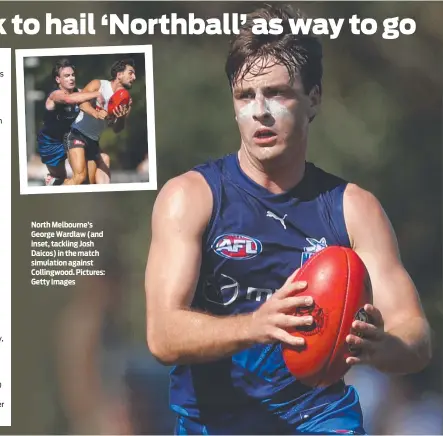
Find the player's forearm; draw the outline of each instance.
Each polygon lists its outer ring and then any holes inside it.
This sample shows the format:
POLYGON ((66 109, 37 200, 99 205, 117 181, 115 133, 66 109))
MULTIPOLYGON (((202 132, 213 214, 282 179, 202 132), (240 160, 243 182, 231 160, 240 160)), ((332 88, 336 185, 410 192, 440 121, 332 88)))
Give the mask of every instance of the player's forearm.
POLYGON ((100 96, 100 92, 96 91, 92 92, 76 92, 69 94, 67 94, 61 91, 56 91, 51 95, 51 99, 56 103, 69 104, 81 104, 97 98, 100 96))
POLYGON ((251 320, 251 314, 226 317, 218 317, 187 310, 178 310, 172 313, 168 313, 166 322, 157 321, 161 325, 148 324, 148 345, 153 355, 165 365, 170 365, 208 362, 229 356, 250 346, 254 343, 250 330, 251 320))
POLYGON ((429 362, 432 353, 430 331, 428 323, 422 318, 414 318, 409 321, 387 330, 387 334, 384 340, 383 353, 383 360, 380 364, 378 369, 384 372, 395 374, 407 374, 421 371, 429 362))
POLYGON ((80 104, 97 98, 100 96, 100 92, 96 91, 98 92, 82 92, 74 93, 66 97, 69 99, 69 103, 72 104, 80 104))
POLYGON ((84 113, 89 115, 95 118, 97 118, 97 111, 89 102, 85 102, 79 106, 80 110, 82 110, 84 113))

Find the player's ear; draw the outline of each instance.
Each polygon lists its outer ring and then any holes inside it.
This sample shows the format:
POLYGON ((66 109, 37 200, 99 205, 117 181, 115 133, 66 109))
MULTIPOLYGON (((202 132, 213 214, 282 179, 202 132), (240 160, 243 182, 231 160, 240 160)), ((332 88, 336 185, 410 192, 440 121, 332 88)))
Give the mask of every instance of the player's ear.
POLYGON ((315 85, 311 90, 308 95, 309 99, 309 104, 308 115, 310 123, 313 119, 314 119, 318 112, 320 107, 321 101, 321 91, 319 86, 315 85))

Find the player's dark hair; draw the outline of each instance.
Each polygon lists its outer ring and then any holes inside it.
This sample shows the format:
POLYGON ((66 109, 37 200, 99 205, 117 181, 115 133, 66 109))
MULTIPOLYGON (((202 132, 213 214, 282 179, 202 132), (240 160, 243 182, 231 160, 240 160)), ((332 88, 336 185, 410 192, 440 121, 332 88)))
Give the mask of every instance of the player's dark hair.
POLYGON ((55 82, 56 77, 59 77, 60 73, 60 71, 64 68, 68 68, 68 67, 72 68, 74 72, 76 71, 76 67, 75 66, 72 62, 67 59, 61 59, 56 62, 53 68, 52 73, 52 77, 55 82))
POLYGON ((287 67, 291 80, 299 73, 305 92, 309 93, 314 86, 318 86, 321 94, 321 88, 323 71, 322 62, 322 46, 318 38, 312 34, 292 34, 288 19, 302 19, 307 17, 299 10, 294 11, 288 6, 279 6, 265 5, 265 6, 247 15, 246 23, 239 28, 239 34, 234 37, 230 44, 230 48, 225 67, 231 90, 236 82, 242 79, 254 69, 254 75, 261 75, 268 60, 274 59, 276 64, 281 64, 287 67), (257 35, 253 34, 254 19, 264 19, 268 24, 271 19, 280 19, 283 30, 280 34, 257 35))
POLYGON ((119 72, 123 72, 126 68, 127 64, 128 65, 134 68, 135 68, 135 63, 133 59, 131 58, 127 58, 114 62, 114 63, 111 67, 110 74, 111 72, 111 80, 115 80, 119 72))

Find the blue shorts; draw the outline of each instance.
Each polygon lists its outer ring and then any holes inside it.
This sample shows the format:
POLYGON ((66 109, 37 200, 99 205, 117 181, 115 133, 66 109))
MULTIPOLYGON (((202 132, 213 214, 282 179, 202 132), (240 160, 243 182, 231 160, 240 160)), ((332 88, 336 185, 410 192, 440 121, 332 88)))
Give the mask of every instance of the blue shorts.
POLYGON ((47 166, 51 166, 55 167, 61 164, 65 161, 67 157, 63 142, 54 139, 42 133, 39 133, 37 138, 38 144, 38 150, 42 163, 46 164, 47 166))
POLYGON ((271 426, 265 424, 258 419, 246 421, 245 420, 237 421, 226 421, 217 425, 212 423, 207 425, 203 424, 197 420, 179 415, 176 420, 174 432, 175 435, 251 435, 249 434, 289 435, 366 435, 365 431, 362 427, 350 428, 346 425, 346 420, 333 419, 329 422, 327 421, 317 423, 313 422, 302 425, 292 431, 283 428, 279 425, 271 426))
POLYGON ((261 406, 253 405, 242 407, 237 410, 219 414, 214 412, 201 419, 193 418, 180 414, 176 420, 175 435, 192 435, 196 434, 205 435, 224 435, 259 434, 302 435, 306 434, 315 435, 336 435, 340 434, 357 435, 365 435, 366 433, 363 427, 363 417, 357 393, 353 388, 349 388, 344 397, 337 401, 328 402, 306 409, 301 410, 296 406, 284 412, 276 413, 271 413, 261 406))

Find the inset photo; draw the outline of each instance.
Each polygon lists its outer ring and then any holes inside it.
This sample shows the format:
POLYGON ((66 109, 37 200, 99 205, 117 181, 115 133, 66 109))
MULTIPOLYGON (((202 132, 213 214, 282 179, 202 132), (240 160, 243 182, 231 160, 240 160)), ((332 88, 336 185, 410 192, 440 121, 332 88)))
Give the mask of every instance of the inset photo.
POLYGON ((20 182, 20 194, 28 194, 150 190, 157 190, 153 72, 152 61, 152 45, 130 46, 16 50, 17 101, 18 119, 20 182))

